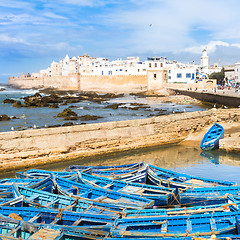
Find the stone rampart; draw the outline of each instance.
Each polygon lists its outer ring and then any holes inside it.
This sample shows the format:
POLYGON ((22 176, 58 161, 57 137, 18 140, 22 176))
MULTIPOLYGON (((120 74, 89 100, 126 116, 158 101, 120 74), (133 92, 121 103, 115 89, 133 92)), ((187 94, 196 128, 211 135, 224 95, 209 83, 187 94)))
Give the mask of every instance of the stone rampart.
POLYGON ((47 76, 39 77, 32 77, 25 75, 21 77, 9 77, 9 84, 16 86, 20 88, 25 88, 29 89, 34 88, 56 88, 60 90, 75 90, 88 91, 111 92, 131 92, 145 90, 147 89, 147 75, 116 75, 108 76, 86 75, 82 75, 75 73, 77 74, 71 74, 68 76, 55 76, 51 77, 47 76))
POLYGON ((113 75, 109 76, 91 75, 81 75, 81 85, 80 89, 83 91, 91 91, 112 92, 132 92, 146 90, 147 88, 147 75, 113 75))
POLYGON ((216 121, 229 119, 229 116, 235 116, 235 119, 240 119, 240 109, 227 109, 219 110, 213 109, 211 110, 162 116, 144 119, 100 123, 54 128, 27 130, 23 131, 5 132, 0 133, 0 171, 4 169, 20 168, 28 166, 33 167, 43 164, 81 157, 90 156, 147 147, 180 142, 186 138, 190 133, 200 130, 216 121))
POLYGON ((50 76, 36 77, 27 76, 23 75, 22 77, 10 77, 9 80, 9 84, 21 88, 31 89, 34 88, 56 88, 60 90, 79 90, 80 88, 80 74, 71 74, 68 76, 58 76, 48 77, 50 76))

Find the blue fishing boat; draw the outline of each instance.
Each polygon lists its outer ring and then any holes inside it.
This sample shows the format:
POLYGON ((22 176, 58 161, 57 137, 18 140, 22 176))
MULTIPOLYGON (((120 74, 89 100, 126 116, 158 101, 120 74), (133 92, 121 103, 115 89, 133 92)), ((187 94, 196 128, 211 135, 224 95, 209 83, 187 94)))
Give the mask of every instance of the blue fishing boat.
POLYGON ((103 239, 106 240, 240 240, 240 235, 226 234, 228 235, 217 235, 217 237, 214 233, 212 236, 199 236, 201 237, 193 236, 195 237, 190 236, 186 237, 180 237, 177 235, 174 237, 144 237, 108 237, 103 239))
POLYGON ((4 215, 3 216, 21 219, 24 221, 33 223, 50 224, 60 225, 73 226, 98 226, 103 225, 112 224, 115 218, 111 216, 98 214, 90 214, 82 212, 82 213, 77 212, 57 210, 45 208, 23 207, 0 206, 0 215, 4 215))
POLYGON ((0 198, 0 206, 9 206, 22 207, 24 204, 23 198, 21 195, 20 197, 6 198, 0 198))
MULTIPOLYGON (((16 175, 18 178, 31 179, 35 179, 44 178, 48 177, 53 178, 53 176, 58 176, 64 178, 66 178, 72 180, 77 180, 77 175, 76 173, 72 173, 63 171, 53 171, 38 169, 29 169, 31 170, 27 170, 24 174, 24 172, 20 172, 16 173, 16 175)), ((87 168, 86 170, 88 170, 87 168)))
POLYGON ((22 221, 13 219, 9 217, 0 216, 0 229, 1 239, 27 239, 35 232, 39 229, 39 226, 32 225, 31 223, 23 222, 22 221))
POLYGON ((136 169, 143 166, 145 164, 142 162, 138 162, 140 163, 126 164, 122 165, 108 166, 91 166, 75 165, 71 165, 67 168, 64 170, 69 171, 80 171, 85 170, 89 168, 91 168, 93 173, 106 172, 110 172, 108 171, 114 172, 119 171, 123 171, 133 169, 131 170, 136 169))
MULTIPOLYGON (((92 169, 92 175, 98 176, 101 177, 106 177, 110 179, 127 181, 128 182, 134 182, 145 183, 146 181, 147 171, 147 167, 145 163, 141 162, 138 163, 115 166, 95 166, 91 167, 92 169)), ((74 172, 78 171, 81 171, 87 168, 86 166, 76 165, 71 165, 70 167, 65 170, 74 172)))
POLYGON ((193 188, 179 189, 179 195, 180 203, 183 205, 206 205, 222 203, 227 203, 229 198, 228 196, 230 195, 237 199, 238 198, 240 197, 240 187, 238 186, 225 186, 227 187, 221 186, 217 186, 213 187, 193 188))
POLYGON ((111 190, 127 194, 135 195, 143 197, 149 199, 154 200, 154 206, 169 206, 180 203, 178 198, 177 197, 178 193, 177 193, 176 189, 156 186, 151 185, 132 182, 128 182, 117 180, 112 180, 105 177, 100 177, 83 173, 79 173, 79 178, 82 182, 83 183, 88 185, 103 188, 101 189, 111 190))
POLYGON ((78 199, 84 199, 91 200, 95 202, 99 202, 112 205, 117 206, 124 209, 126 208, 137 209, 141 209, 153 206, 154 202, 153 200, 147 199, 139 196, 127 194, 115 191, 109 189, 105 189, 84 184, 74 182, 66 179, 60 178, 56 177, 58 178, 55 178, 56 185, 59 191, 65 195, 68 196, 70 195, 78 199))
POLYGON ((4 217, 0 216, 0 240, 16 240, 22 239, 37 240, 41 239, 48 240, 75 240, 80 239, 84 240, 93 239, 101 240, 105 238, 109 235, 110 227, 108 226, 69 226, 61 225, 36 223, 28 222, 21 220, 16 220, 10 217, 4 217))
POLYGON ((239 212, 240 206, 240 201, 233 198, 234 197, 228 196, 227 198, 228 202, 223 204, 219 204, 204 206, 183 207, 171 208, 163 208, 153 209, 133 210, 127 210, 129 209, 124 210, 123 214, 124 218, 136 218, 141 217, 139 218, 150 216, 166 216, 183 215, 204 214, 208 212, 208 213, 217 212, 226 212, 230 211, 230 208, 234 209, 239 212))
POLYGON ((240 216, 240 211, 230 207, 230 211, 222 212, 207 212, 203 214, 184 215, 168 216, 158 216, 140 217, 116 219, 113 226, 111 230, 111 236, 116 237, 176 237, 176 235, 181 237, 190 236, 208 236, 214 234, 231 234, 236 233, 236 217, 240 216))
POLYGON ((42 207, 54 209, 60 209, 72 211, 77 212, 94 213, 98 214, 109 215, 117 217, 120 213, 119 207, 113 206, 113 205, 96 202, 88 200, 78 199, 73 198, 68 196, 64 196, 50 193, 25 187, 19 186, 14 186, 14 195, 17 197, 23 196, 24 201, 27 205, 35 207, 42 207))
POLYGON ((219 141, 222 137, 223 138, 224 133, 224 129, 220 124, 216 123, 208 130, 208 131, 204 136, 201 142, 200 146, 202 150, 210 150, 214 148, 218 148, 219 146, 219 141))
MULTIPOLYGON (((43 190, 48 192, 52 192, 53 188, 53 182, 50 178, 47 178, 43 179, 24 179, 21 181, 22 179, 11 179, 8 183, 5 178, 0 182, 2 182, 0 185, 0 199, 2 199, 2 201, 0 201, 0 204, 4 204, 5 205, 9 203, 13 200, 14 204, 17 204, 17 202, 14 202, 14 197, 15 199, 14 193, 14 189, 13 185, 18 186, 27 186, 27 187, 39 190, 43 190)), ((18 205, 21 205, 22 203, 23 202, 19 201, 18 205)))
POLYGON ((174 171, 161 168, 151 165, 149 165, 147 177, 147 183, 159 186, 162 186, 174 188, 190 188, 201 187, 228 186, 232 186, 237 184, 234 182, 224 181, 198 177, 193 176, 181 173, 178 173, 174 171))
POLYGON ((91 174, 97 176, 102 177, 106 177, 113 180, 119 180, 129 182, 131 182, 146 183, 147 173, 148 166, 145 164, 142 165, 142 166, 132 169, 123 170, 119 171, 103 171, 105 172, 99 171, 101 172, 95 173, 94 172, 91 174))

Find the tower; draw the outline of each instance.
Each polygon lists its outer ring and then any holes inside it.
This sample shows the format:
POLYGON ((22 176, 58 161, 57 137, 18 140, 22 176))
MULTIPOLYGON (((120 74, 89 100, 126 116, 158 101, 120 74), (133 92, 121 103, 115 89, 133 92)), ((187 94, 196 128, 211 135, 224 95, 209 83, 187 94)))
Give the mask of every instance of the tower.
POLYGON ((202 52, 201 61, 201 67, 204 68, 208 68, 209 66, 209 57, 207 55, 207 51, 205 48, 202 52))

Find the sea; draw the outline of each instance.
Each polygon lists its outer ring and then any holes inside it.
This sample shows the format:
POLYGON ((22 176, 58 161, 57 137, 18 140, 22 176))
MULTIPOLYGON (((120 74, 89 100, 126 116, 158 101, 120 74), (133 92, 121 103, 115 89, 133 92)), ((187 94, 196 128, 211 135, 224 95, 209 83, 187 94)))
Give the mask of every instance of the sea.
MULTIPOLYGON (((146 163, 158 166, 164 168, 196 176, 222 180, 233 181, 240 185, 240 153, 228 153, 219 150, 209 151, 201 151, 200 147, 196 147, 181 145, 169 145, 145 149, 146 150, 137 150, 105 156, 82 159, 77 159, 70 161, 57 163, 41 166, 40 169, 57 170, 63 170, 70 165, 78 164, 90 166, 103 165, 115 165, 133 163, 142 161, 146 163)), ((161 103, 158 98, 144 98, 128 95, 122 96, 124 97, 112 99, 107 102, 100 104, 87 101, 83 101, 79 103, 74 103, 74 111, 79 115, 97 115, 103 117, 97 120, 85 122, 78 120, 72 122, 75 124, 87 124, 97 122, 117 121, 144 118, 150 117, 156 113, 155 108, 159 109, 166 114, 171 114, 180 112, 197 111, 202 111, 207 110, 209 106, 196 104, 178 104, 169 102, 161 103), (150 105, 150 108, 146 109, 139 108, 138 110, 132 110, 124 107, 129 107, 132 103, 140 103, 150 105), (124 103, 117 109, 106 109, 105 106, 114 103, 124 103)), ((66 121, 55 116, 62 111, 66 108, 73 104, 62 106, 56 109, 48 108, 15 108, 10 104, 4 104, 3 100, 7 98, 23 101, 23 97, 35 94, 38 90, 22 90, 10 88, 6 86, 0 86, 5 89, 0 92, 0 115, 5 114, 12 117, 15 116, 16 118, 6 122, 0 121, 0 131, 3 132, 15 130, 20 131, 33 128, 43 128, 55 125, 63 125, 66 121)), ((16 172, 12 172, 7 174, 1 174, 0 178, 13 177, 16 172)))
POLYGON ((11 88, 4 86, 0 86, 0 115, 5 114, 12 118, 10 121, 0 121, 0 132, 5 131, 3 132, 14 130, 22 130, 34 128, 43 128, 58 125, 62 125, 67 122, 71 122, 75 125, 101 122, 118 121, 147 118, 155 115, 160 111, 164 114, 198 111, 202 111, 206 110, 206 106, 197 104, 195 105, 189 105, 186 100, 186 104, 177 104, 169 102, 161 103, 158 98, 145 98, 128 95, 124 95, 123 97, 111 99, 100 104, 89 101, 82 101, 78 103, 63 105, 59 105, 59 108, 37 107, 39 108, 19 108, 13 107, 13 104, 5 104, 2 102, 6 99, 12 99, 23 102, 23 97, 34 95, 38 90, 23 90, 11 88), (57 115, 70 106, 74 108, 71 109, 80 116, 85 115, 93 115, 102 117, 96 120, 86 121, 81 121, 80 119, 73 121, 66 121, 62 118, 58 118, 57 115), (148 108, 140 108, 136 110, 134 105, 130 105, 135 103, 146 104, 150 107, 148 108), (105 108, 107 105, 121 103, 123 104, 117 109, 105 108), (2 92, 1 89, 5 89, 2 92), (156 108, 159 111, 155 111, 156 108))

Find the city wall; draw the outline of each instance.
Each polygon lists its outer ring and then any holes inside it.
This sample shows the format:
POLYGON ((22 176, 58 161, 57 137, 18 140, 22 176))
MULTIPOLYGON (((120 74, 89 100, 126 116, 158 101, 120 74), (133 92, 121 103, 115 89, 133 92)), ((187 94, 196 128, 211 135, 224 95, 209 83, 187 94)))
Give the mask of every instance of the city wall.
POLYGON ((147 75, 126 75, 98 76, 94 75, 90 76, 83 75, 77 74, 71 74, 68 76, 56 76, 50 77, 46 76, 40 77, 32 77, 25 75, 21 77, 9 77, 9 84, 21 88, 25 88, 29 89, 36 88, 56 88, 60 90, 74 90, 85 91, 120 92, 130 92, 137 91, 146 90, 147 86, 147 75))
POLYGON ((71 74, 68 76, 55 76, 51 77, 47 76, 39 77, 33 77, 25 75, 23 75, 20 77, 10 77, 8 83, 16 87, 29 89, 36 88, 56 88, 60 90, 79 90, 80 88, 80 74, 71 74))
POLYGON ((194 112, 155 117, 151 118, 134 120, 110 122, 54 128, 7 132, 0 133, 0 172, 14 169, 18 169, 26 167, 33 167, 50 163, 62 161, 81 157, 82 158, 86 157, 125 151, 133 149, 143 148, 165 144, 177 143, 185 139, 190 133, 200 130, 216 121, 227 121, 230 115, 240 119, 240 109, 226 109, 220 110, 213 109, 206 111, 194 112))
POLYGON ((90 76, 82 75, 81 78, 80 85, 80 89, 83 91, 91 91, 112 92, 133 92, 137 91, 146 90, 147 86, 147 75, 123 75, 101 76, 95 76, 97 75, 90 76))

